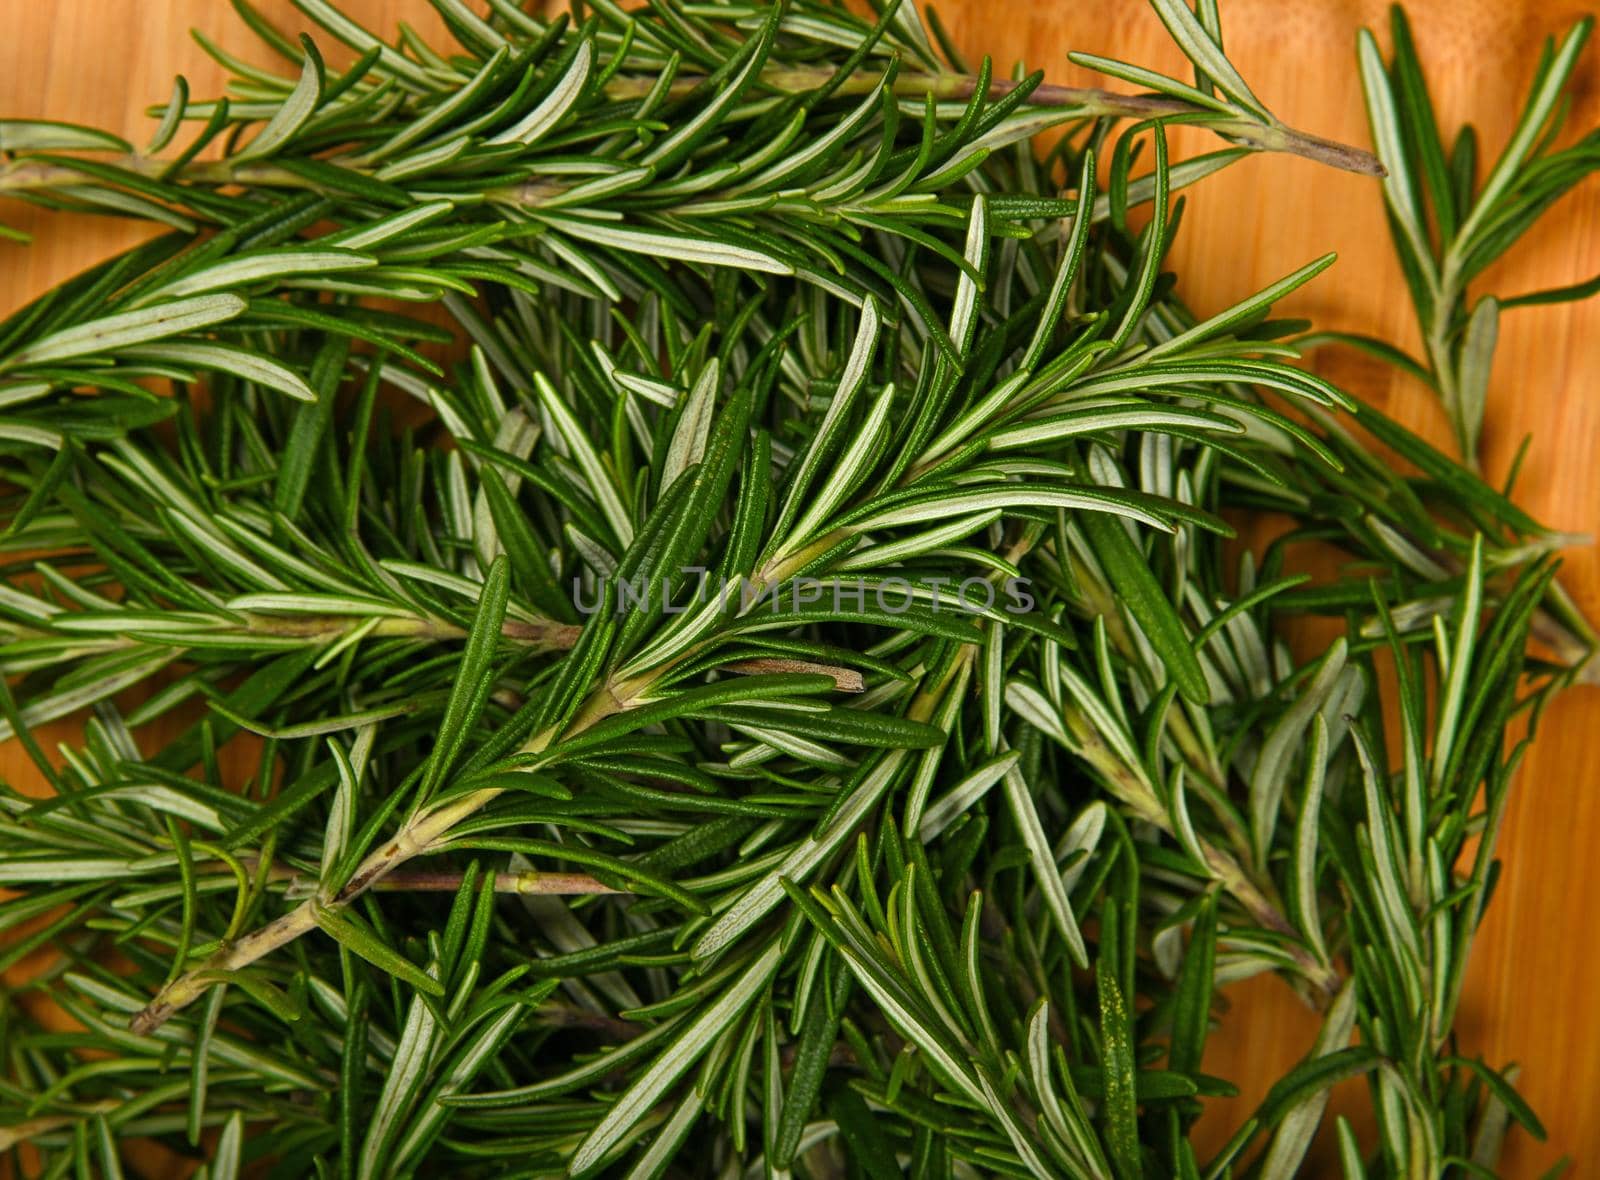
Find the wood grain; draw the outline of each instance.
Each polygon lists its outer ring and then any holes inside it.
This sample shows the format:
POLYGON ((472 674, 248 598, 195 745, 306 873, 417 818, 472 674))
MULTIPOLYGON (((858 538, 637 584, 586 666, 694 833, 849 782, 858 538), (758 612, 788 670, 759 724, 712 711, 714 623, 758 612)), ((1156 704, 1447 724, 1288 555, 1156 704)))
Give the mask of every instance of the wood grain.
MULTIPOLYGON (((1495 1063, 1520 1062, 1523 1089, 1551 1131, 1547 1146, 1515 1138, 1505 1174, 1533 1178, 1565 1152, 1584 1173, 1600 1160, 1600 1008, 1591 1001, 1600 964, 1600 775, 1600 692, 1579 689, 1557 703, 1521 773, 1502 845, 1506 873, 1477 949, 1461 1021, 1463 1047, 1495 1063)), ((1218 309, 1328 249, 1340 251, 1339 265, 1288 306, 1327 327, 1370 332, 1414 346, 1416 334, 1373 182, 1294 160, 1258 157, 1194 190, 1172 264, 1186 299, 1201 313, 1218 309)), ((222 78, 185 31, 198 26, 231 51, 265 61, 246 29, 216 0, 0 0, 0 114, 93 122, 141 140, 153 129, 141 108, 167 96, 174 73, 186 73, 199 96, 217 92, 222 78)), ((1524 506, 1553 526, 1587 535, 1600 531, 1600 347, 1600 302, 1508 313, 1496 364, 1484 448, 1488 475, 1501 477, 1524 436, 1532 436, 1516 492, 1524 506)), ((1384 0, 1223 0, 1228 50, 1268 106, 1297 127, 1356 144, 1368 140, 1354 68, 1355 31, 1385 21, 1384 0)), ((1491 150, 1507 135, 1541 39, 1584 14, 1572 0, 1414 0, 1410 6, 1442 119, 1448 127, 1470 119, 1491 150)), ((991 53, 1002 70, 1021 58, 1063 83, 1082 79, 1064 58, 1070 47, 1178 71, 1180 61, 1144 4, 944 0, 940 9, 958 44, 971 54, 991 53)), ((1310 1018, 1275 980, 1259 980, 1231 992, 1233 1005, 1207 1067, 1240 1083, 1241 1100, 1216 1112, 1209 1129, 1220 1136, 1304 1050, 1315 1031, 1310 1018)), ((111 221, 53 215, 12 204, 0 216, 38 238, 29 248, 0 242, 0 315, 140 235, 111 221)), ((1485 288, 1510 293, 1579 281, 1600 270, 1600 189, 1591 184, 1566 201, 1485 280, 1485 288)), ((1447 447, 1449 432, 1430 397, 1375 365, 1332 356, 1317 360, 1325 373, 1447 447)), ((373 28, 389 31, 400 18, 427 32, 438 28, 426 0, 344 0, 344 8, 373 28)), ((1590 617, 1600 617, 1600 551, 1590 544, 1571 552, 1564 579, 1590 617)), ((1593 53, 1581 68, 1576 127, 1596 124, 1599 75, 1593 53)), ((0 773, 15 783, 37 781, 18 750, 0 747, 0 773)), ((299 24, 287 0, 257 0, 285 28, 299 24)), ((47 745, 71 737, 72 725, 50 730, 47 745)))

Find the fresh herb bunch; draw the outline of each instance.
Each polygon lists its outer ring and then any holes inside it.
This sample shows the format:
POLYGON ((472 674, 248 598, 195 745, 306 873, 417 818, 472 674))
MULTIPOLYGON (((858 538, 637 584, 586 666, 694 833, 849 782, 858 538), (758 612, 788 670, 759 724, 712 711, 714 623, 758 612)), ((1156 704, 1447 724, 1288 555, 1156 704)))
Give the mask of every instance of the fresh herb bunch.
POLYGON ((1195 85, 1093 59, 1154 94, 1123 96, 970 72, 908 4, 863 20, 827 3, 586 6, 570 20, 435 0, 459 44, 383 43, 319 0, 301 10, 360 56, 342 74, 236 6, 300 71, 289 81, 241 65, 230 99, 195 103, 181 80, 146 153, 85 127, 0 123, 0 190, 35 202, 156 219, 173 231, 70 282, 0 324, 6 574, 0 710, 55 791, 0 796, 1 966, 53 946, 49 966, 7 997, 0 1130, 21 1168, 116 1170, 126 1142, 153 1138, 220 1175, 552 1175, 1287 1176, 1299 1169, 1335 1081, 1369 1078, 1380 1139, 1338 1128, 1348 1176, 1466 1175, 1491 1169, 1509 1121, 1539 1127, 1501 1072, 1458 1053, 1451 1033, 1468 951, 1494 882, 1493 842, 1524 737, 1512 737, 1568 672, 1529 653, 1535 635, 1567 659, 1588 633, 1552 583, 1560 539, 1450 459, 1364 406, 1357 420, 1419 472, 1402 477, 1355 441, 1349 397, 1303 369, 1272 304, 1327 267, 1319 259, 1230 310, 1195 318, 1161 268, 1182 213, 1174 190, 1262 148, 1373 171, 1370 157, 1282 127, 1224 58, 1214 5, 1155 4, 1198 72, 1195 85), (1209 1160, 1189 1140, 1207 1099, 1231 1089, 1201 1068, 1218 986, 1273 971, 1325 1014, 1317 1048, 1209 1160), (30 728, 92 706, 82 742, 54 769, 30 728), (1166 127, 1197 122, 1231 142, 1208 157, 1169 162, 1166 127), (1280 541, 1241 552, 1225 519, 1267 510, 1291 522, 1280 541), (1305 614, 1330 615, 1340 636, 1307 663, 1285 637, 1305 614), (1331 581, 1295 572, 1292 544, 1331 543, 1345 560, 1331 581), (141 726, 183 718, 178 737, 152 749, 141 726))

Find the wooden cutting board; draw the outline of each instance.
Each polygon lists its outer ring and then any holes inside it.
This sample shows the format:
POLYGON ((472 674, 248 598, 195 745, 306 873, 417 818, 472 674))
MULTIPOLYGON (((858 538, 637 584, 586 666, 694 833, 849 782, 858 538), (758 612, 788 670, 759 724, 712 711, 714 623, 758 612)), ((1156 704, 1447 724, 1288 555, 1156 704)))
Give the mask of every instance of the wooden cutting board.
MULTIPOLYGON (((1600 948, 1600 691, 1580 688, 1557 701, 1523 767, 1500 848, 1506 870, 1476 953, 1460 1024, 1463 1049, 1495 1063, 1520 1062, 1523 1090, 1551 1133, 1544 1146, 1514 1135, 1506 1175, 1534 1178, 1565 1152, 1583 1175, 1600 1160, 1600 1006, 1593 1003, 1600 948)), ((1376 184, 1298 160, 1262 157, 1248 161, 1194 189, 1172 265, 1187 301, 1200 313, 1215 311, 1329 249, 1340 252, 1340 264, 1285 306, 1325 327, 1370 332, 1415 347, 1409 302, 1389 246, 1376 184)), ((196 26, 234 53, 265 62, 246 28, 216 0, 0 0, 0 115, 86 121, 143 140, 152 129, 141 108, 167 97, 174 73, 185 73, 199 96, 215 93, 223 79, 186 32, 196 26)), ((1600 533, 1600 302, 1509 312, 1503 323, 1485 434, 1485 468, 1501 477, 1525 435, 1532 437, 1515 493, 1524 507, 1552 526, 1576 533, 1600 533)), ((1284 120, 1307 131, 1361 145, 1368 140, 1354 64, 1355 30, 1387 24, 1383 0, 1221 0, 1228 51, 1261 98, 1284 120)), ((1571 0, 1415 0, 1409 5, 1437 106, 1447 129, 1471 120, 1487 152, 1497 151, 1517 113, 1542 37, 1568 28, 1585 10, 1571 0)), ((1181 74, 1181 61, 1148 9, 1136 0, 943 0, 939 12, 967 55, 992 54, 1001 73, 1020 58, 1061 83, 1086 80, 1065 62, 1069 48, 1096 52, 1181 74)), ((1279 982, 1263 978, 1231 990, 1232 1006, 1206 1067, 1237 1082, 1242 1096, 1216 1110, 1207 1127, 1219 1141, 1310 1043, 1316 1024, 1279 982)), ((7 202, 0 218, 37 236, 31 247, 0 242, 0 315, 135 238, 139 232, 109 221, 50 215, 7 202)), ((1592 183, 1565 201, 1483 281, 1483 289, 1506 294, 1573 283, 1600 271, 1600 185, 1592 183)), ((1448 430, 1429 395, 1374 364, 1329 355, 1316 361, 1328 376, 1448 448, 1448 430)), ((343 8, 372 28, 389 31, 402 19, 427 32, 438 27, 426 0, 344 0, 343 8)), ((1600 551, 1592 544, 1571 551, 1564 578, 1589 616, 1600 619, 1600 551)), ((1592 128, 1600 111, 1600 48, 1580 68, 1575 127, 1592 128)), ((20 751, 0 746, 0 775, 19 783, 38 781, 20 751)), ((285 28, 299 26, 288 0, 256 0, 285 28)), ((1366 1103, 1360 1091, 1340 1094, 1339 1107, 1359 1112, 1366 1103)), ((47 747, 73 734, 63 724, 45 733, 47 747)))

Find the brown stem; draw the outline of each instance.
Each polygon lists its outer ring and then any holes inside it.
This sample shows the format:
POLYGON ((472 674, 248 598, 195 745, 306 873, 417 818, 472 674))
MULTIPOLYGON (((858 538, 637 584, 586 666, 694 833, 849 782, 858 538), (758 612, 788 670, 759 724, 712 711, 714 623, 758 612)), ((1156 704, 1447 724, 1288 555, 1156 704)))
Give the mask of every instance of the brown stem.
POLYGON ((864 680, 861 674, 856 670, 804 660, 773 658, 756 658, 736 661, 722 665, 722 670, 742 675, 795 674, 812 674, 825 675, 832 678, 838 691, 856 693, 864 691, 864 680))
MULTIPOLYGON (((520 872, 500 872, 493 875, 493 889, 500 893, 550 895, 594 895, 625 894, 629 891, 606 885, 587 873, 530 871, 520 872)), ((458 873, 412 870, 392 873, 376 886, 382 891, 455 892, 460 888, 463 877, 458 873)))
POLYGON ((631 1041, 647 1031, 647 1027, 632 1021, 568 1004, 546 1003, 537 1008, 536 1022, 546 1027, 562 1029, 583 1029, 602 1033, 619 1042, 631 1041))
MULTIPOLYGON (((1367 151, 1281 125, 1265 125, 1242 120, 1214 125, 1214 130, 1247 143, 1259 150, 1286 152, 1345 171, 1372 176, 1383 176, 1387 172, 1376 156, 1367 151)), ((1104 117, 1159 118, 1191 113, 1197 108, 1180 100, 1147 95, 1127 95, 1096 88, 1076 88, 1045 84, 1036 87, 1029 95, 1029 102, 1042 107, 1082 107, 1086 113, 1104 117)), ((1017 84, 1006 79, 990 83, 990 97, 1011 91, 1017 84)), ((970 97, 975 87, 975 79, 968 79, 963 90, 952 97, 970 97)))
POLYGON ((264 926, 219 949, 202 965, 164 987, 152 1002, 133 1017, 129 1028, 137 1035, 148 1035, 164 1023, 177 1011, 202 996, 219 977, 245 967, 271 951, 316 928, 314 901, 308 901, 264 926))
MULTIPOLYGON (((370 858, 330 904, 313 897, 274 921, 233 942, 220 947, 205 963, 166 986, 130 1023, 131 1032, 147 1036, 178 1011, 203 995, 220 977, 244 967, 316 928, 316 907, 321 904, 344 905, 369 889, 382 887, 391 889, 452 890, 460 887, 460 874, 418 872, 403 874, 393 870, 402 861, 391 858, 389 871, 382 870, 382 856, 415 844, 408 827, 379 856, 370 858)), ((495 889, 505 892, 551 894, 622 893, 583 874, 526 872, 495 874, 495 889)), ((477 793, 493 796, 502 793, 497 790, 477 793)))
MULTIPOLYGON (((237 630, 247 633, 330 641, 344 636, 356 627, 365 624, 363 619, 341 616, 275 616, 246 613, 246 623, 237 630)), ((511 641, 557 650, 570 649, 575 643, 582 628, 549 620, 525 620, 508 618, 502 623, 501 636, 511 641)), ((400 618, 381 618, 371 634, 381 637, 406 637, 432 641, 466 638, 466 630, 450 622, 430 617, 400 618)))
MULTIPOLYGON (((528 895, 600 895, 623 894, 629 892, 605 884, 589 874, 528 870, 520 872, 499 872, 492 875, 490 887, 497 893, 528 895)), ((458 892, 467 876, 459 871, 397 870, 373 885, 376 890, 388 892, 458 892)), ((316 880, 286 866, 275 865, 268 872, 269 881, 289 883, 291 896, 299 889, 302 895, 315 890, 316 880)), ((242 858, 247 865, 255 858, 242 858)))

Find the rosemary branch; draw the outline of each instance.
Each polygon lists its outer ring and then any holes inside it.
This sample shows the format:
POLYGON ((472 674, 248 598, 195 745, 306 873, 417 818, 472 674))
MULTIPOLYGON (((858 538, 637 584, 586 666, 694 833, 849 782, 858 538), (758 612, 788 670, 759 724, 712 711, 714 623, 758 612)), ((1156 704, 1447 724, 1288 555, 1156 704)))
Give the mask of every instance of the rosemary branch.
MULTIPOLYGON (((312 177, 269 162, 225 160, 170 162, 138 153, 114 158, 105 162, 141 177, 208 186, 239 185, 332 193, 336 192, 312 177)), ((1385 168, 1371 152, 1279 125, 1262 125, 1236 119, 1211 125, 1219 134, 1261 151, 1283 152, 1356 174, 1382 176, 1385 168)), ((1080 88, 1041 83, 1029 91, 1028 100, 1033 106, 1069 110, 1087 119, 1159 119, 1195 113, 1198 107, 1158 95, 1127 95, 1096 88, 1080 88)), ((45 191, 81 184, 85 175, 67 162, 43 162, 22 157, 0 165, 0 194, 45 191)), ((974 96, 980 80, 970 75, 900 73, 891 89, 898 97, 964 101, 974 96)), ((781 94, 807 94, 833 78, 828 68, 772 68, 762 71, 760 84, 781 94)), ((566 195, 572 185, 542 178, 496 193, 495 199, 533 210, 566 195)), ((627 101, 641 99, 657 89, 656 79, 621 75, 606 81, 606 96, 627 101)), ((843 96, 870 94, 882 76, 860 70, 840 83, 836 92, 843 96)), ((707 79, 691 75, 675 77, 667 92, 674 98, 688 97, 703 87, 707 79)), ((1012 80, 994 79, 988 86, 987 97, 1001 98, 1019 85, 1012 80)), ((334 163, 361 173, 335 156, 334 163)))

